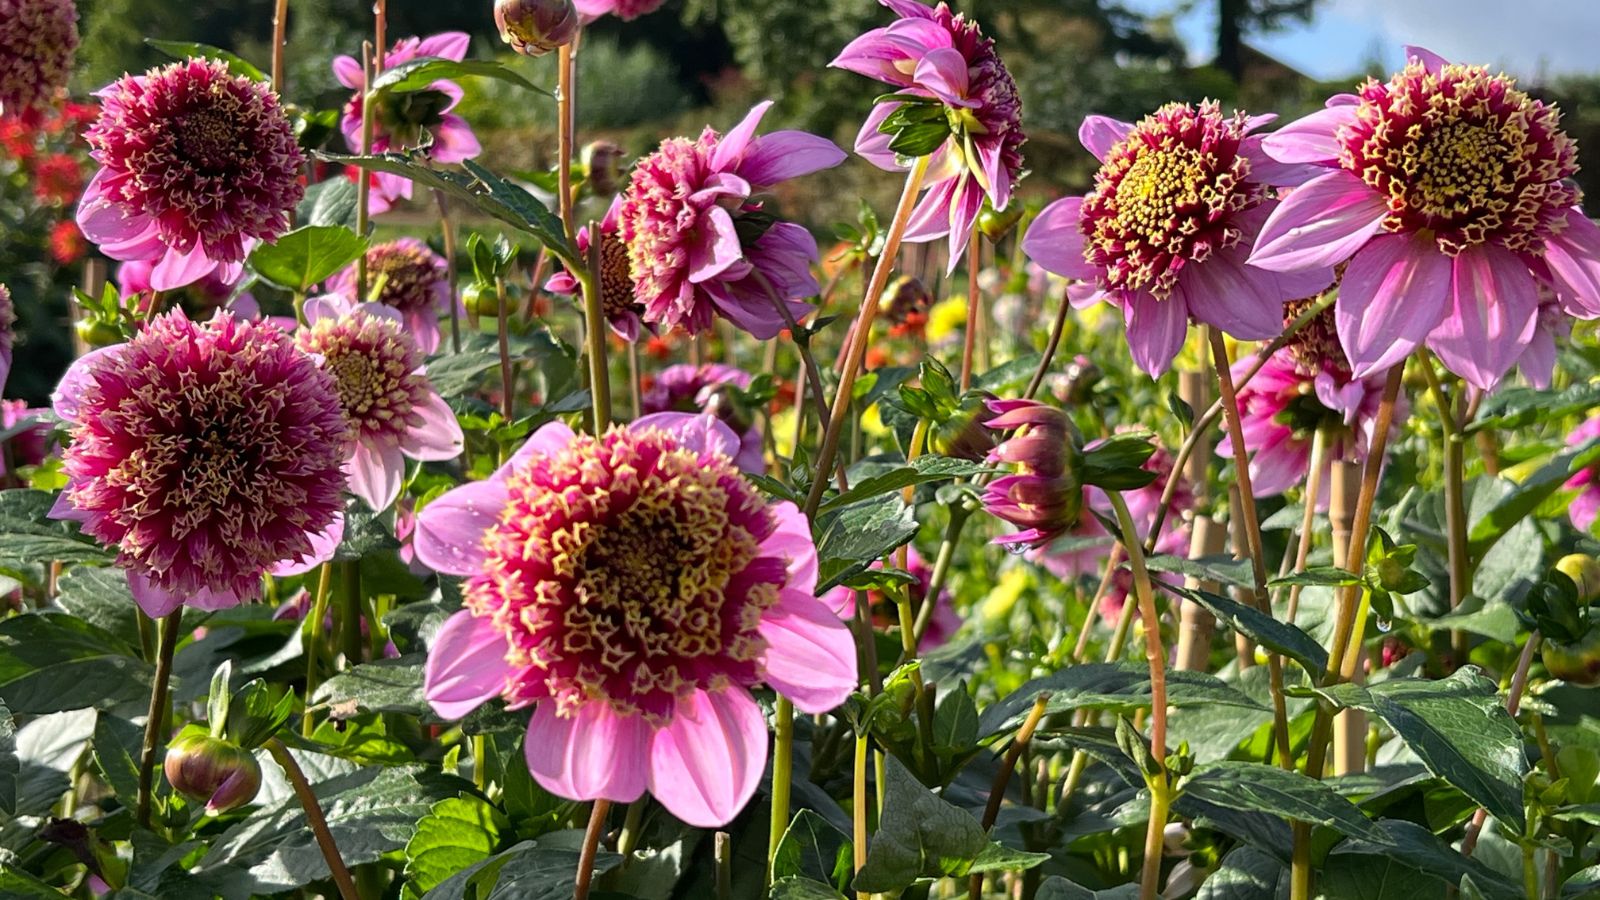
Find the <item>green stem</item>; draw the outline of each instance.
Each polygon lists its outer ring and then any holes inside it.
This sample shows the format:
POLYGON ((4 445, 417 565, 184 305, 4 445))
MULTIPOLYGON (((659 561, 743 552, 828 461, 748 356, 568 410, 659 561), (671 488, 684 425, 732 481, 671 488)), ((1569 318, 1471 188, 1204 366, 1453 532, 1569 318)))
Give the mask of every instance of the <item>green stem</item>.
POLYGON ((308 824, 317 842, 340 893, 342 900, 362 900, 333 837, 314 791, 310 786, 303 772, 285 745, 276 737, 267 742, 268 751, 284 770, 306 815, 308 824))
POLYGON ((159 647, 140 761, 136 810, 136 820, 142 827, 150 828, 154 778, 169 708, 168 697, 173 659, 181 625, 182 606, 158 621, 159 647))
POLYGON ((617 852, 623 859, 623 865, 627 865, 639 843, 641 836, 641 831, 646 803, 646 798, 642 797, 629 804, 625 814, 624 823, 618 837, 617 852))
POLYGON ((775 705, 775 729, 770 824, 766 880, 769 886, 773 879, 775 858, 779 844, 790 823, 791 784, 793 773, 794 706, 786 697, 778 696, 775 705))
POLYGON ((341 623, 341 641, 346 667, 353 667, 362 661, 364 643, 361 633, 363 614, 358 561, 339 562, 339 584, 342 610, 341 623))
MULTIPOLYGON (((611 421, 609 366, 607 357, 606 324, 603 312, 599 265, 591 259, 588 271, 579 270, 578 277, 583 290, 586 339, 595 434, 603 433, 611 421)), ((591 258, 599 253, 600 242, 596 241, 591 252, 591 258)))
POLYGON ((501 414, 507 426, 514 421, 515 387, 509 344, 509 319, 510 313, 504 279, 496 275, 495 284, 497 303, 497 334, 500 370, 502 386, 501 414))
MULTIPOLYGON (((868 811, 867 774, 869 755, 869 741, 866 735, 856 735, 853 774, 853 807, 852 811, 853 833, 853 856, 854 868, 858 872, 865 866, 868 841, 868 811)), ((867 900, 870 896, 867 892, 857 892, 857 900, 867 900)))
POLYGON ((333 565, 330 561, 319 566, 319 575, 312 605, 308 613, 309 626, 303 645, 307 670, 302 723, 302 734, 309 737, 314 732, 313 698, 319 683, 318 661, 322 649, 324 624, 331 588, 333 565))
MULTIPOLYGON (((1450 574, 1449 595, 1451 610, 1458 609, 1465 598, 1470 579, 1470 563, 1464 490, 1465 438, 1461 431, 1461 421, 1434 368, 1431 355, 1424 350, 1418 352, 1419 363, 1438 411, 1443 434, 1444 452, 1443 466, 1445 478, 1444 488, 1449 569, 1450 574)), ((1458 629, 1451 631, 1451 643, 1456 665, 1466 662, 1466 633, 1458 629)))

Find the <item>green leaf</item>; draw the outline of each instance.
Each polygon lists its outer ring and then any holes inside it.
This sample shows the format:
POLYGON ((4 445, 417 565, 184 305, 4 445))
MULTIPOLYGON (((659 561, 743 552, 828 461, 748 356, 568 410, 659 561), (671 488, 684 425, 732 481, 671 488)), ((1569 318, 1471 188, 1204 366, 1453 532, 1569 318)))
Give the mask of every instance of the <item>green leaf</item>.
POLYGON ((1446 886, 1439 880, 1391 858, 1362 854, 1333 852, 1325 862, 1319 885, 1326 896, 1359 900, 1442 900, 1446 886))
MULTIPOLYGON (((1561 454, 1518 483, 1503 479, 1484 479, 1505 489, 1489 509, 1481 512, 1474 508, 1468 537, 1470 556, 1479 558, 1514 526, 1531 514, 1546 500, 1557 492, 1570 476, 1594 463, 1599 450, 1592 443, 1583 447, 1561 454)), ((1474 498, 1495 496, 1481 489, 1474 492, 1474 498)))
POLYGON ((203 43, 152 39, 147 38, 144 43, 177 60, 196 58, 213 60, 225 63, 234 75, 245 77, 258 82, 265 82, 269 79, 260 69, 246 60, 228 51, 203 43))
POLYGON ((1289 871, 1282 861, 1267 853, 1250 846, 1240 846, 1228 852, 1217 869, 1203 883, 1195 900, 1279 900, 1281 885, 1287 897, 1289 871))
POLYGON ((1525 896, 1520 886, 1475 858, 1465 857, 1426 828, 1409 821, 1394 819, 1384 819, 1375 823, 1384 836, 1381 842, 1352 841, 1339 847, 1339 852, 1379 854, 1440 879, 1447 884, 1459 884, 1463 878, 1470 878, 1486 900, 1519 900, 1525 896))
POLYGON ((862 480, 852 485, 849 490, 831 498, 821 506, 819 513, 824 514, 849 505, 916 485, 976 475, 990 470, 977 463, 952 457, 922 456, 907 465, 896 468, 886 473, 862 480))
POLYGON ((1435 775, 1450 783, 1504 822, 1520 831, 1524 824, 1522 781, 1528 770, 1520 730, 1501 704, 1494 684, 1475 668, 1468 666, 1439 681, 1410 678, 1391 679, 1368 687, 1345 683, 1316 690, 1321 696, 1340 707, 1361 709, 1382 718, 1435 775))
POLYGON ((153 674, 152 667, 136 657, 135 650, 104 630, 64 614, 43 612, 22 614, 0 622, 0 698, 13 714, 32 715, 86 708, 105 709, 147 697, 153 674))
POLYGON ((1035 896, 1035 900, 1136 900, 1140 895, 1138 886, 1130 884, 1098 891, 1086 888, 1061 876, 1052 876, 1044 880, 1035 896))
POLYGON ((1600 383, 1580 383, 1559 392, 1526 388, 1510 388, 1497 391, 1488 397, 1480 408, 1476 419, 1466 428, 1470 432, 1486 429, 1507 430, 1519 429, 1536 423, 1553 421, 1584 412, 1600 405, 1600 383))
POLYGON ((317 285, 359 259, 368 249, 368 240, 342 225, 306 225, 281 236, 276 242, 259 246, 249 257, 250 266, 265 280, 283 289, 300 294, 307 294, 317 285))
POLYGON ((913 511, 899 496, 889 495, 876 500, 863 501, 843 508, 825 524, 817 544, 818 555, 820 559, 818 593, 822 593, 867 569, 871 564, 912 539, 919 529, 913 511))
MULTIPOLYGON (((1077 665, 1028 682, 985 710, 980 720, 979 739, 991 737, 1016 727, 1025 719, 1039 694, 1048 692, 1047 715, 1084 708, 1111 710, 1129 714, 1150 705, 1149 670, 1142 664, 1122 662, 1077 665)), ((1260 710, 1262 705, 1214 676, 1204 673, 1170 670, 1166 673, 1169 705, 1177 707, 1214 704, 1260 710)))
POLYGON ((49 562, 111 561, 113 554, 82 534, 75 523, 50 519, 48 515, 56 496, 50 492, 26 489, 0 491, 0 560, 16 563, 49 562))
POLYGON ((416 831, 404 848, 406 860, 405 873, 409 887, 419 893, 430 891, 453 874, 475 863, 488 859, 496 847, 504 822, 502 816, 485 801, 474 795, 465 794, 435 803, 428 814, 416 823, 416 831))
POLYGON ((424 653, 412 653, 396 658, 379 660, 359 665, 336 675, 319 685, 312 703, 331 707, 330 715, 335 718, 348 718, 360 712, 384 712, 431 716, 430 709, 422 697, 424 653))
POLYGON ((1048 854, 1032 854, 1007 849, 991 850, 991 842, 974 816, 931 793, 894 756, 886 757, 885 801, 879 829, 871 838, 866 863, 855 876, 853 889, 858 892, 898 892, 923 877, 959 877, 970 874, 987 851, 990 855, 984 864, 990 869, 999 868, 1027 869, 1046 861, 1048 854))
POLYGON ((137 797, 139 773, 133 754, 138 751, 142 740, 142 729, 125 720, 102 711, 97 716, 92 741, 95 762, 106 782, 125 808, 132 808, 137 797))
POLYGON ((485 77, 504 81, 534 92, 554 98, 550 92, 534 84, 512 69, 498 62, 472 59, 457 61, 439 57, 418 57, 383 71, 371 84, 372 92, 405 93, 431 89, 434 83, 441 80, 456 80, 466 77, 485 77))
POLYGON ((1331 786, 1302 774, 1259 763, 1225 761, 1201 767, 1181 784, 1184 795, 1239 809, 1260 812, 1281 818, 1329 827, 1346 836, 1382 840, 1384 835, 1353 803, 1338 794, 1331 786))
POLYGON ((773 883, 770 894, 770 900, 847 900, 842 893, 827 885, 805 878, 789 876, 777 879, 773 883))
MULTIPOLYGON (((543 846, 533 841, 524 841, 484 861, 477 863, 453 875, 423 896, 423 900, 569 900, 573 896, 579 855, 576 850, 555 846, 543 846)), ((600 852, 595 859, 595 873, 599 875, 616 868, 622 860, 616 853, 600 852)))
POLYGON ((773 862, 773 876, 775 880, 787 878, 808 879, 824 882, 841 891, 847 888, 854 870, 852 842, 850 838, 813 810, 801 809, 795 816, 779 843, 773 862))
POLYGON ((295 701, 293 691, 285 690, 275 696, 275 690, 262 679, 255 679, 242 687, 232 698, 226 713, 226 733, 229 740, 246 749, 254 749, 263 745, 287 723, 294 711, 295 701))
POLYGON ((1201 605, 1239 632, 1271 650, 1295 660, 1314 675, 1319 675, 1326 670, 1328 659, 1327 651, 1308 633, 1296 626, 1281 621, 1254 608, 1217 594, 1162 584, 1164 588, 1201 605))
POLYGON ((354 232, 357 220, 358 188, 353 180, 341 176, 331 178, 309 187, 297 209, 297 221, 309 226, 333 226, 347 228, 354 232))
POLYGON ((41 900, 60 900, 67 895, 62 891, 36 878, 32 875, 7 863, 0 863, 0 896, 22 900, 37 898, 41 900))
MULTIPOLYGON (((1147 557, 1146 564, 1149 571, 1182 574, 1199 580, 1240 587, 1253 587, 1253 575, 1250 560, 1221 555, 1207 556, 1193 559, 1163 554, 1147 557)), ((1060 546, 1060 542, 1051 548, 1053 552, 1062 552, 1068 549, 1060 546)), ((1108 543, 1108 538, 1093 538, 1087 540, 1108 543)))
POLYGON ((140 640, 137 619, 141 613, 134 601, 123 570, 112 567, 77 565, 67 569, 58 581, 58 594, 54 603, 62 610, 112 634, 129 646, 136 646, 140 640))
POLYGON ((358 560, 370 554, 399 549, 401 545, 378 514, 370 510, 360 501, 352 500, 346 509, 343 536, 332 558, 333 562, 348 562, 358 560))
POLYGON ((1313 566, 1302 572, 1282 576, 1269 580, 1268 587, 1301 586, 1318 586, 1338 587, 1362 584, 1362 579, 1360 575, 1335 566, 1313 566))

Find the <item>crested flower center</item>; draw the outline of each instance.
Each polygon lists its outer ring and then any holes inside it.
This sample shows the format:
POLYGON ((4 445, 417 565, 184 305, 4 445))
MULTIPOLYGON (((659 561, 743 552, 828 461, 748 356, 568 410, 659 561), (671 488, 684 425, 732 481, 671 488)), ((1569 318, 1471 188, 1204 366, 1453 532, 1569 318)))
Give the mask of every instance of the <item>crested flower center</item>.
POLYGON ((424 246, 398 242, 375 246, 368 253, 368 263, 373 296, 356 300, 372 300, 405 312, 429 309, 435 301, 437 287, 445 277, 432 253, 424 246))
POLYGON ((1452 255, 1490 240, 1509 250, 1537 252, 1545 239, 1558 228, 1561 215, 1582 198, 1578 188, 1563 181, 1577 171, 1576 145, 1559 127, 1559 112, 1515 88, 1513 79, 1476 66, 1447 65, 1432 75, 1416 60, 1386 83, 1370 81, 1361 88, 1356 119, 1339 130, 1342 165, 1388 199, 1389 214, 1383 225, 1389 231, 1430 232, 1443 252, 1452 255))
MULTIPOLYGON (((1350 368, 1338 336, 1333 306, 1329 305, 1313 317, 1289 339, 1285 349, 1294 361, 1297 369, 1304 374, 1313 375, 1322 371, 1329 371, 1349 377, 1350 368)), ((1320 296, 1286 301, 1284 309, 1284 321, 1286 326, 1292 323, 1318 302, 1320 296)))
POLYGON ((764 611, 776 602, 787 577, 783 559, 762 556, 761 543, 776 527, 765 503, 726 458, 686 449, 662 431, 613 428, 600 438, 578 436, 560 453, 536 459, 509 478, 510 503, 484 540, 489 554, 484 572, 469 583, 464 600, 475 615, 488 616, 508 634, 512 664, 530 667, 531 677, 509 689, 513 705, 551 697, 564 714, 589 701, 604 701, 623 714, 641 713, 657 725, 669 719, 678 700, 698 688, 711 690, 759 681, 759 660, 767 646, 757 631, 764 611))
POLYGON ((406 338, 397 321, 357 311, 345 316, 321 318, 296 336, 300 350, 323 357, 325 370, 334 378, 336 393, 356 440, 397 441, 414 423, 414 409, 425 401, 428 388, 425 378, 416 372, 421 362, 414 344, 406 338))
POLYGON ((181 157, 196 167, 208 171, 227 171, 240 164, 250 151, 242 142, 242 136, 233 118, 234 112, 228 108, 214 106, 202 108, 185 117, 180 126, 174 129, 177 150, 181 157))
POLYGON ((1215 251, 1238 245, 1244 232, 1232 221, 1236 214, 1259 204, 1266 196, 1266 187, 1249 181, 1249 162, 1239 151, 1246 121, 1241 113, 1225 119, 1214 101, 1197 107, 1171 103, 1137 124, 1129 135, 1111 149, 1096 176, 1094 190, 1085 198, 1081 223, 1089 261, 1105 270, 1107 287, 1148 291, 1162 299, 1174 288, 1183 265, 1203 261, 1215 251))
POLYGON ((635 295, 633 282, 630 275, 630 263, 628 247, 616 233, 603 234, 600 250, 600 268, 602 283, 602 303, 605 316, 610 320, 632 313, 640 313, 642 309, 635 295))

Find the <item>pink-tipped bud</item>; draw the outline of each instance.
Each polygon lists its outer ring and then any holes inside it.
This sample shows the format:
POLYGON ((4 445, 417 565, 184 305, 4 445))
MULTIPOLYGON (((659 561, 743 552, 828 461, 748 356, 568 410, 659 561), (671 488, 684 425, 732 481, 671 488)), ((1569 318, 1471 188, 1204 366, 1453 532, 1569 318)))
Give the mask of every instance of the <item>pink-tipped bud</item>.
POLYGON ((255 797, 261 787, 262 775, 259 764, 249 751, 221 739, 192 734, 174 741, 168 748, 163 767, 168 780, 177 791, 195 800, 204 800, 206 815, 217 815, 248 803, 255 797))
POLYGON ((494 7, 495 20, 502 38, 517 53, 532 57, 540 56, 572 42, 579 30, 580 20, 572 0, 497 0, 494 7))
POLYGON ((998 542, 1044 547, 1076 525, 1083 506, 1082 439, 1071 419, 1062 410, 1034 401, 991 401, 989 407, 996 415, 989 422, 989 428, 1013 434, 987 455, 989 464, 1009 463, 1017 466, 1017 474, 1001 477, 990 483, 984 497, 985 510, 1020 529, 1017 533, 1000 538, 998 542))
POLYGON ((948 419, 934 425, 928 436, 929 447, 937 454, 978 462, 983 460, 995 447, 996 434, 988 425, 994 414, 987 405, 993 396, 974 391, 963 398, 958 409, 948 419))

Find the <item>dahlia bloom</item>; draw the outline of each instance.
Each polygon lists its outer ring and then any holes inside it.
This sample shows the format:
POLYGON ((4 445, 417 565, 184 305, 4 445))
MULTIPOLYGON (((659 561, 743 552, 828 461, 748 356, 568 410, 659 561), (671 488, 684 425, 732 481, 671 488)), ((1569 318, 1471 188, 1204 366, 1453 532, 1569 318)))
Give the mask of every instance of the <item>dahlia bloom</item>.
POLYGON ((193 59, 118 80, 97 94, 102 100, 101 115, 85 136, 100 167, 86 189, 76 216, 82 230, 107 256, 119 260, 155 260, 150 283, 160 292, 180 288, 213 274, 229 283, 238 281, 246 255, 261 241, 275 239, 287 230, 290 212, 304 195, 299 170, 305 160, 280 101, 265 85, 230 73, 223 62, 193 59))
POLYGON ((79 359, 64 376, 53 399, 55 413, 70 427, 71 443, 63 455, 68 484, 51 515, 81 521, 84 532, 118 549, 118 561, 141 608, 152 617, 166 615, 182 605, 208 610, 224 609, 259 596, 262 575, 280 563, 299 561, 320 551, 312 540, 336 522, 342 509, 344 441, 347 428, 332 378, 275 326, 239 320, 226 312, 201 325, 177 310, 154 319, 130 342, 95 351, 79 359))
MULTIPOLYGON (((477 157, 483 149, 466 120, 452 112, 464 96, 461 88, 452 80, 438 80, 425 91, 387 95, 374 113, 373 152, 382 153, 426 146, 426 156, 439 163, 458 163, 477 157)), ((391 69, 417 58, 437 57, 459 62, 464 59, 470 45, 470 36, 462 32, 446 32, 426 38, 410 37, 398 41, 386 51, 379 71, 391 69)), ((364 81, 361 62, 350 55, 339 55, 332 63, 332 71, 341 85, 356 92, 344 107, 340 128, 352 153, 362 151, 363 86, 364 81)), ((413 183, 403 176, 379 172, 371 173, 373 188, 368 200, 372 214, 387 212, 395 203, 413 196, 413 183)))
POLYGON ((1541 287, 1540 302, 1536 315, 1533 335, 1516 362, 1518 370, 1531 386, 1543 390, 1550 386, 1557 357, 1557 341, 1569 337, 1573 321, 1562 308, 1560 302, 1547 287, 1541 287))
POLYGON ((989 464, 1006 463, 1018 465, 1019 473, 996 478, 987 485, 982 503, 988 512, 1022 530, 995 539, 996 544, 1041 547, 1072 530, 1079 522, 1084 497, 1081 476, 1081 439, 1074 424, 1062 410, 1031 400, 992 400, 988 406, 995 415, 987 425, 996 431, 1015 431, 1014 435, 994 448, 987 456, 989 464))
POLYGON ((12 300, 9 290, 4 284, 0 284, 0 390, 4 389, 13 361, 16 317, 12 300))
MULTIPOLYGON (((187 286, 186 293, 194 302, 193 311, 203 311, 228 307, 243 318, 257 318, 260 310, 250 292, 242 292, 235 296, 237 282, 225 281, 216 271, 187 286)), ((115 278, 123 304, 139 312, 146 311, 154 293, 152 282, 154 263, 146 260, 131 260, 119 265, 115 278)))
POLYGON ((9 434, 9 437, 0 437, 0 476, 7 474, 7 462, 16 467, 39 465, 45 461, 55 449, 52 440, 53 429, 42 416, 49 410, 29 408, 24 400, 0 400, 0 435, 9 434))
MULTIPOLYGON (((613 332, 629 343, 637 341, 640 336, 643 308, 636 296, 631 274, 628 248, 619 235, 619 219, 621 196, 614 198, 599 226, 601 244, 599 274, 602 311, 613 332)), ((569 272, 560 271, 547 280, 545 289, 553 293, 578 296, 582 286, 569 272)), ((577 248, 584 259, 588 259, 592 241, 589 227, 579 228, 576 237, 577 248)))
MULTIPOLYGON (((962 621, 952 606, 950 592, 941 590, 932 616, 919 644, 919 650, 926 652, 946 644, 960 628, 962 621)), ((933 569, 913 547, 907 547, 907 566, 905 571, 914 577, 918 583, 909 587, 913 611, 918 611, 926 601, 933 569)), ((822 596, 822 601, 842 619, 853 619, 856 614, 857 591, 845 586, 837 586, 822 596)), ((899 626, 899 621, 894 602, 885 597, 879 590, 868 591, 868 608, 876 627, 899 626)), ((883 570, 883 561, 877 560, 870 567, 875 570, 883 570)))
POLYGON ((441 316, 447 315, 454 300, 450 285, 447 261, 418 239, 407 237, 371 246, 366 253, 369 290, 369 297, 357 297, 358 267, 351 265, 328 281, 325 289, 354 303, 372 301, 394 309, 400 313, 407 329, 425 356, 438 351, 442 338, 439 322, 441 316))
POLYGON ((405 330, 403 317, 392 308, 376 303, 354 304, 336 294, 312 299, 305 304, 306 324, 296 335, 296 345, 304 352, 322 360, 325 371, 332 374, 339 400, 350 427, 347 450, 350 491, 375 511, 384 511, 397 499, 405 478, 407 458, 431 462, 459 457, 465 440, 454 413, 428 381, 419 351, 405 330))
POLYGON ((1325 108, 1265 138, 1264 151, 1281 162, 1312 167, 1315 175, 1295 189, 1269 217, 1250 258, 1252 266, 1286 272, 1348 262, 1336 308, 1339 337, 1357 378, 1388 369, 1425 344, 1452 370, 1482 391, 1492 388, 1531 343, 1537 326, 1540 283, 1552 289, 1565 312, 1585 319, 1600 316, 1600 230, 1579 210, 1580 190, 1568 180, 1577 170, 1576 144, 1559 127, 1559 112, 1515 88, 1515 80, 1482 67, 1449 63, 1428 51, 1410 47, 1408 65, 1385 82, 1370 80, 1356 94, 1334 96, 1325 108))
POLYGON ((879 131, 879 126, 908 103, 942 103, 953 133, 931 158, 924 194, 914 211, 904 239, 920 243, 948 236, 951 272, 956 269, 986 196, 995 210, 1005 210, 1023 167, 1021 105, 1016 85, 995 49, 993 40, 984 36, 977 23, 942 3, 932 9, 915 0, 878 0, 901 17, 889 26, 868 31, 850 43, 831 64, 891 85, 904 100, 888 100, 875 106, 858 135, 855 151, 878 167, 892 171, 906 168, 889 147, 894 137, 879 131))
POLYGON ((759 474, 765 470, 761 433, 747 413, 737 407, 726 391, 727 386, 747 391, 753 381, 748 372, 729 366, 711 363, 698 366, 683 364, 669 366, 658 374, 640 398, 642 413, 649 414, 666 412, 711 414, 739 436, 739 448, 733 460, 741 471, 759 474))
POLYGON ((424 693, 439 716, 455 719, 497 695, 514 708, 535 705, 525 744, 528 767, 541 786, 562 798, 632 802, 648 790, 677 818, 697 827, 718 827, 736 816, 760 783, 769 744, 766 722, 750 688, 765 682, 807 713, 828 713, 856 687, 856 652, 849 630, 814 594, 818 562, 808 522, 792 503, 767 504, 732 464, 738 438, 713 417, 667 413, 649 416, 596 437, 576 434, 559 421, 542 427, 492 478, 455 488, 420 511, 414 539, 418 557, 439 572, 467 576, 463 609, 449 619, 428 652, 424 693))
POLYGON ((77 11, 72 0, 0 0, 0 116, 15 117, 27 115, 50 103, 66 83, 71 72, 74 53, 78 46, 77 11))
POLYGON ((782 131, 755 137, 755 131, 772 101, 759 103, 732 132, 722 136, 708 126, 695 142, 682 137, 664 140, 657 151, 638 161, 618 211, 619 233, 628 250, 635 295, 644 306, 643 321, 670 329, 680 326, 695 334, 709 329, 716 313, 761 340, 773 338, 787 325, 775 304, 785 302, 796 320, 810 312, 811 306, 798 300, 821 290, 810 269, 820 258, 814 237, 802 226, 776 220, 751 197, 785 180, 836 166, 846 157, 831 141, 799 131, 782 131))
POLYGON ((1217 102, 1166 105, 1135 125, 1090 115, 1079 128, 1080 142, 1102 162, 1090 194, 1059 200, 1044 209, 1024 237, 1024 252, 1048 271, 1096 285, 1100 292, 1068 295, 1079 309, 1104 299, 1121 309, 1133 358, 1143 371, 1158 376, 1166 371, 1184 343, 1190 319, 1216 327, 1241 340, 1268 340, 1281 332, 1283 301, 1316 293, 1333 282, 1332 270, 1325 266, 1289 276, 1244 265, 1257 234, 1276 205, 1270 186, 1297 177, 1295 169, 1274 163, 1261 152, 1262 138, 1249 133, 1274 117, 1224 116, 1217 102))
MULTIPOLYGON (((1600 515, 1600 467, 1589 467, 1573 475, 1563 486, 1567 490, 1576 491, 1577 495, 1571 500, 1568 511, 1574 526, 1585 532, 1590 532, 1595 521, 1600 515)), ((1600 437, 1600 414, 1585 421, 1567 437, 1568 447, 1578 447, 1600 437)))
POLYGON ((574 4, 586 24, 605 15, 614 15, 624 21, 630 21, 636 18, 653 12, 663 4, 665 0, 574 0, 574 4))

